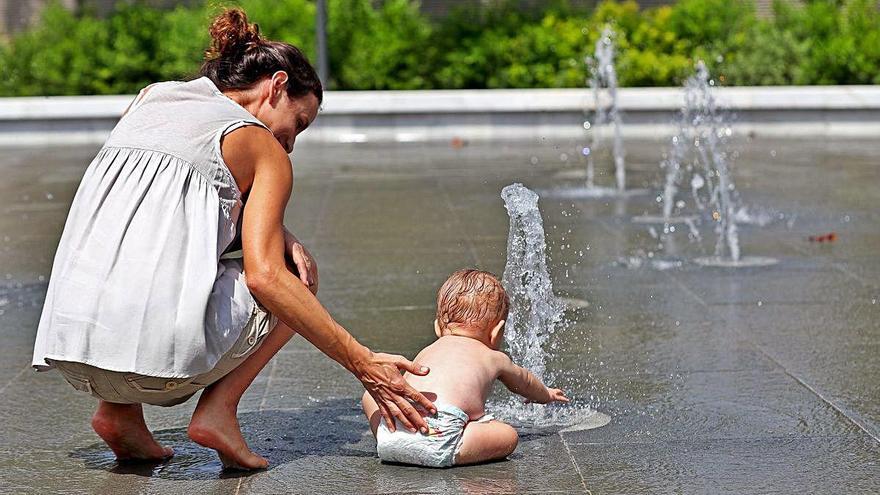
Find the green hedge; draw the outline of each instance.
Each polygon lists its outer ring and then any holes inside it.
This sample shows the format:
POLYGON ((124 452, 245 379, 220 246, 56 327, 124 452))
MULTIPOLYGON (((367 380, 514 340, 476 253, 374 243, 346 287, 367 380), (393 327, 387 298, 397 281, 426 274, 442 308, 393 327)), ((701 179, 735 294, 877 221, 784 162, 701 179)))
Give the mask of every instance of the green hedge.
MULTIPOLYGON (((695 60, 703 58, 724 85, 825 84, 880 84, 880 13, 874 0, 776 0, 771 17, 759 18, 752 3, 726 0, 681 0, 672 6, 641 10, 633 1, 605 1, 589 13, 570 8, 564 0, 552 1, 540 12, 524 12, 501 2, 490 8, 464 9, 433 23, 423 16, 413 0, 386 0, 378 7, 370 0, 328 0, 330 59, 333 89, 394 89, 582 87, 588 74, 584 63, 603 27, 610 23, 616 31, 618 77, 622 86, 677 86, 692 70, 695 60)), ((49 5, 36 27, 0 44, 0 95, 128 94, 153 81, 186 78, 197 72, 207 41, 207 26, 217 7, 202 6, 161 11, 143 5, 122 3, 112 15, 101 20, 87 13, 76 15, 57 4, 49 5)), ((225 2, 243 7, 268 37, 293 42, 314 59, 314 0, 242 0, 225 2)))

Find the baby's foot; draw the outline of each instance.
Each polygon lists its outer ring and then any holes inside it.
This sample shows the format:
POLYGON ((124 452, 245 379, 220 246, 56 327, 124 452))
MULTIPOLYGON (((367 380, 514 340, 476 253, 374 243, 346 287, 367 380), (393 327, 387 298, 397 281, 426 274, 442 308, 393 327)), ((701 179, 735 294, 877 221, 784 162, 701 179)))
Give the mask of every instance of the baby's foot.
POLYGON ((237 469, 244 470, 263 469, 268 467, 268 461, 250 450, 247 445, 241 433, 234 408, 230 408, 219 404, 215 404, 211 397, 207 397, 204 393, 193 415, 188 430, 188 434, 192 440, 201 445, 216 450, 225 469, 237 469))
POLYGON ((141 404, 114 404, 102 402, 92 419, 92 426, 96 433, 104 440, 114 453, 119 461, 151 461, 164 460, 173 456, 173 449, 162 446, 155 440, 144 422, 141 404))

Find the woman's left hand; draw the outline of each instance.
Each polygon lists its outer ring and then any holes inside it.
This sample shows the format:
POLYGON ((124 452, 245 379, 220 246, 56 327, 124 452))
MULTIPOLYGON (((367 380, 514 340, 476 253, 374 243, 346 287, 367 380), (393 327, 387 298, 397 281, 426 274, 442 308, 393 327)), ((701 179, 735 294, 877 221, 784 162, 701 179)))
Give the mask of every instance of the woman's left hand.
POLYGON ((298 276, 302 282, 313 294, 317 294, 319 281, 317 263, 311 254, 299 240, 286 228, 284 228, 285 250, 285 256, 292 260, 297 272, 298 276))

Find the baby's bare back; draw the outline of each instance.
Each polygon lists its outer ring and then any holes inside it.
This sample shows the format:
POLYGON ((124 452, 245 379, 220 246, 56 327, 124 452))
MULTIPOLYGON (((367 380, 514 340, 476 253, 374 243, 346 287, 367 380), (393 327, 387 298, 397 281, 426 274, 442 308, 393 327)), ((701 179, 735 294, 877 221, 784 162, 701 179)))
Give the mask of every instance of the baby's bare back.
POLYGON ((504 355, 491 349, 482 343, 472 338, 448 335, 440 338, 435 342, 421 351, 415 358, 415 364, 430 367, 430 373, 426 376, 416 376, 408 373, 404 376, 409 383, 436 403, 445 403, 459 407, 473 420, 485 415, 484 404, 500 371, 500 364, 504 355), (436 400, 431 396, 426 394, 436 394, 436 400))

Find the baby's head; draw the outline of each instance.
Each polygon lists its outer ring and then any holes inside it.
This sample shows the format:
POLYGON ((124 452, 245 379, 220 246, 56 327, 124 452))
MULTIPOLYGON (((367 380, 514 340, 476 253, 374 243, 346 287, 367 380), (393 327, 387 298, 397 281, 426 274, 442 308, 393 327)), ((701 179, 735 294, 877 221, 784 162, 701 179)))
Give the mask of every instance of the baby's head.
POLYGON ((456 335, 474 338, 496 350, 500 347, 504 325, 509 309, 509 299, 500 281, 491 273, 474 269, 464 269, 455 272, 447 279, 438 291, 437 310, 435 324, 435 331, 438 337, 449 335, 456 335))

